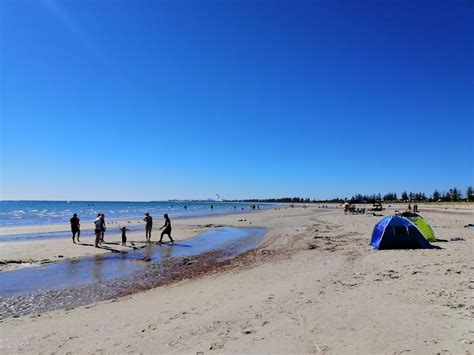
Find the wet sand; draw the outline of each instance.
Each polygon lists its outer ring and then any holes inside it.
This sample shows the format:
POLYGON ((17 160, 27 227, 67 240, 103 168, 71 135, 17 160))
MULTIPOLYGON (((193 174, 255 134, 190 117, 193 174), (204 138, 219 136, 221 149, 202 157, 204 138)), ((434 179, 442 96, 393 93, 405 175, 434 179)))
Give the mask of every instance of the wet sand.
MULTIPOLYGON (((105 236, 105 241, 110 244, 105 244, 103 248, 94 248, 94 237, 90 235, 81 237, 80 242, 74 245, 71 238, 61 238, 0 242, 0 272, 24 267, 35 266, 66 260, 115 252, 127 252, 133 244, 140 245, 145 241, 144 224, 131 220, 130 226, 117 221, 108 221, 107 230, 105 236), (124 225, 131 229, 127 234, 127 247, 121 247, 121 233, 118 225, 124 225)), ((172 236, 177 241, 189 239, 201 233, 221 226, 252 227, 252 221, 256 218, 256 222, 262 219, 268 211, 263 210, 258 212, 220 215, 195 218, 184 218, 172 220, 173 231, 172 236)), ((35 227, 28 226, 4 229, 0 230, 0 240, 2 235, 11 235, 17 233, 34 233, 35 227)), ((57 225, 37 226, 37 233, 68 231, 67 226, 57 225)), ((159 229, 164 223, 161 219, 155 217, 152 241, 158 241, 161 233, 159 229)), ((90 228, 90 225, 82 224, 82 228, 90 228)), ((166 235, 163 241, 168 241, 166 235)))
POLYGON ((0 273, 0 319, 35 313, 41 313, 51 310, 77 307, 142 291, 192 277, 197 273, 203 273, 259 245, 266 232, 264 228, 241 228, 221 227, 201 234, 184 242, 172 244, 149 243, 125 253, 116 253, 87 257, 54 263, 40 267, 34 267, 0 273))
MULTIPOLYGON (((366 215, 345 216, 341 210, 326 210, 313 207, 264 211, 246 216, 227 216, 182 222, 183 236, 208 228, 206 224, 267 227, 265 239, 259 247, 213 268, 201 270, 175 282, 143 292, 72 309, 52 311, 36 315, 4 320, 0 323, 0 351, 4 353, 31 352, 104 352, 108 353, 141 352, 176 353, 335 353, 473 353, 472 252, 474 231, 462 227, 474 220, 474 208, 450 206, 426 209, 420 204, 421 213, 442 241, 435 244, 441 249, 373 251, 369 244, 372 228, 381 217, 366 215)), ((51 250, 71 258, 87 255, 94 248, 76 247, 77 253, 66 254, 71 245, 41 241, 36 250, 26 247, 22 257, 42 258, 51 250)), ((12 258, 14 247, 8 247, 2 257, 12 258)))

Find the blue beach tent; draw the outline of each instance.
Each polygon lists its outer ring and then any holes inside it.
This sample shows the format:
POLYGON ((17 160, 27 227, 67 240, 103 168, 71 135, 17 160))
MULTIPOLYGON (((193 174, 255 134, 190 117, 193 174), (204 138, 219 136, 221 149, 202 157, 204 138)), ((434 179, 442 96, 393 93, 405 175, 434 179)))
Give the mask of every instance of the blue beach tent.
POLYGON ((413 222, 406 218, 398 216, 387 216, 382 219, 374 228, 371 241, 371 245, 376 249, 405 249, 430 248, 431 246, 417 227, 413 222))

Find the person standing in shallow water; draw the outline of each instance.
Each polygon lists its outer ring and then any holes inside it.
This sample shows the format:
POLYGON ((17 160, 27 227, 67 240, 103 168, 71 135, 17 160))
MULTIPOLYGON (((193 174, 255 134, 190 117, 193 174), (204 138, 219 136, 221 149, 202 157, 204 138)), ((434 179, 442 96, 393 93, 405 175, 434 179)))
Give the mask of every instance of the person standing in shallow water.
POLYGON ((160 230, 164 228, 163 233, 162 231, 160 239, 158 243, 162 243, 163 236, 166 234, 169 238, 170 239, 172 244, 174 244, 174 241, 171 236, 171 229, 172 231, 171 225, 170 218, 169 220, 168 214, 164 214, 165 222, 165 223, 160 229, 160 230))
POLYGON ((122 246, 126 246, 127 239, 126 235, 126 231, 127 231, 129 230, 125 227, 120 227, 120 231, 122 232, 122 246))
POLYGON ((101 242, 102 225, 102 221, 99 214, 97 218, 94 222, 95 228, 95 247, 98 248, 101 242))
POLYGON ((77 215, 75 212, 70 220, 72 235, 72 239, 74 244, 76 244, 75 237, 77 233, 77 242, 80 242, 79 237, 80 239, 80 220, 77 215))
POLYGON ((105 217, 104 213, 100 213, 99 216, 99 217, 101 221, 101 228, 100 243, 101 245, 104 241, 104 237, 106 229, 106 226, 105 217))
POLYGON ((152 241, 151 240, 151 234, 153 222, 153 219, 147 211, 143 220, 144 221, 146 222, 145 228, 146 240, 148 242, 152 241))

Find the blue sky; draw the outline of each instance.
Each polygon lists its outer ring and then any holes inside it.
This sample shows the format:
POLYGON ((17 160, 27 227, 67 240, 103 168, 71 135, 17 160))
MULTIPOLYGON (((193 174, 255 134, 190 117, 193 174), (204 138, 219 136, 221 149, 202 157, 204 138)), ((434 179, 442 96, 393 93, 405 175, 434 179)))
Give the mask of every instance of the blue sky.
POLYGON ((116 1, 3 0, 0 5, 1 64, 1 198, 7 199, 155 200, 173 198, 207 198, 219 193, 225 198, 297 196, 324 198, 362 193, 447 190, 452 187, 464 188, 474 181, 473 145, 474 89, 474 5, 467 1, 233 1, 116 1))

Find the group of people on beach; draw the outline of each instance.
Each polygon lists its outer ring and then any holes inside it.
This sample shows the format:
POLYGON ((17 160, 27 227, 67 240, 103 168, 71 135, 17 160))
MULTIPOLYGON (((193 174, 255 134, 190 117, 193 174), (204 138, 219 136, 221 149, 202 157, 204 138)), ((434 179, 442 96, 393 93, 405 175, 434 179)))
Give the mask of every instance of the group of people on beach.
MULTIPOLYGON (((96 220, 94 222, 95 241, 94 246, 98 248, 104 243, 104 239, 106 228, 105 216, 104 213, 98 213, 96 220)), ((75 212, 70 220, 73 244, 76 244, 76 235, 77 237, 77 242, 80 242, 80 219, 75 212)), ((167 235, 173 245, 174 241, 171 235, 172 228, 170 219, 168 214, 164 214, 165 223, 160 229, 162 232, 158 243, 161 244, 164 236, 167 235)), ((143 219, 145 223, 145 234, 146 242, 151 243, 151 236, 153 225, 153 218, 147 211, 143 219)), ((122 234, 122 246, 125 246, 127 241, 126 232, 130 230, 124 226, 119 228, 122 234)))
MULTIPOLYGON (((413 206, 413 211, 414 213, 419 212, 418 207, 419 206, 415 203, 413 206)), ((410 203, 409 202, 407 209, 408 212, 411 212, 412 211, 412 207, 410 203)))
MULTIPOLYGON (((171 235, 171 222, 169 217, 168 214, 164 214, 165 224, 160 228, 158 229, 163 230, 161 234, 160 239, 157 243, 161 244, 163 239, 164 235, 167 235, 173 245, 174 241, 171 235)), ((153 219, 151 215, 147 212, 146 211, 143 221, 145 221, 145 232, 146 240, 147 242, 151 242, 151 234, 153 226, 153 219)))

